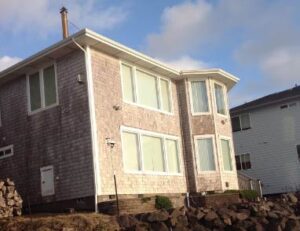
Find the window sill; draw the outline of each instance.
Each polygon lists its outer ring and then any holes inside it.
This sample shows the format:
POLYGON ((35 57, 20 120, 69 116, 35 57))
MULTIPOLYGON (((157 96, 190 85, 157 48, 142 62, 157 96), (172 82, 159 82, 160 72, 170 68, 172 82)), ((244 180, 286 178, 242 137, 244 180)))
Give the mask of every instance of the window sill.
POLYGON ((197 113, 193 112, 190 114, 193 116, 198 116, 209 115, 213 114, 210 112, 195 112, 197 113))
POLYGON ((174 173, 162 172, 158 172, 142 171, 133 171, 125 170, 124 173, 127 174, 143 175, 152 176, 183 176, 183 173, 174 173))
POLYGON ((140 104, 127 101, 124 100, 123 102, 132 106, 134 106, 145 109, 152 111, 161 113, 172 116, 174 115, 173 111, 171 112, 164 111, 159 109, 156 109, 151 107, 145 106, 140 104))
POLYGON ((198 171, 198 175, 207 174, 215 174, 219 172, 220 171, 215 170, 212 170, 208 171, 198 171))
POLYGON ((222 114, 217 112, 217 115, 224 118, 228 118, 228 114, 222 114))
POLYGON ((57 103, 43 108, 38 109, 34 111, 30 111, 28 112, 28 116, 31 116, 39 113, 43 111, 45 111, 52 108, 59 106, 59 104, 57 103))

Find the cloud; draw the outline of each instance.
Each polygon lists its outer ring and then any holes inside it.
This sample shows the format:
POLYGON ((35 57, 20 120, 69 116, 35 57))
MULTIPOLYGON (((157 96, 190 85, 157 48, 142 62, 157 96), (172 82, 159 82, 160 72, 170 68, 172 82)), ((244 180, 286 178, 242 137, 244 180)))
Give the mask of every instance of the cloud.
MULTIPOLYGON (((30 32, 42 35, 47 35, 56 32, 60 29, 60 20, 59 9, 61 8, 60 1, 42 0, 29 0, 25 1, 13 0, 5 1, 7 0, 0 0, 0 29, 15 33, 30 32)), ((88 27, 99 30, 110 29, 122 22, 123 22, 127 15, 127 12, 122 5, 116 6, 99 6, 99 3, 93 0, 65 0, 65 5, 69 11, 69 19, 76 25, 81 28, 88 27)))
POLYGON ((195 59, 187 55, 184 55, 177 59, 169 60, 159 59, 163 62, 171 67, 172 67, 178 70, 190 70, 206 68, 210 67, 211 66, 207 63, 200 60, 195 59))
POLYGON ((21 58, 17 57, 16 57, 2 56, 4 57, 0 57, 0 72, 13 65, 19 62, 20 60, 21 62, 21 58))

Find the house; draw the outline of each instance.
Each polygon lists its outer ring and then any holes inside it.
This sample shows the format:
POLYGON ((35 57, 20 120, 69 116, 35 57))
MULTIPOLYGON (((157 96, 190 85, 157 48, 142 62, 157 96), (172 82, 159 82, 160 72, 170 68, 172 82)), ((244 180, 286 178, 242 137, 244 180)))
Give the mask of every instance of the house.
POLYGON ((300 187, 300 99, 300 86, 296 86, 290 89, 263 97, 236 107, 231 109, 231 116, 236 157, 237 169, 247 175, 261 180, 263 184, 263 194, 274 194, 294 191, 298 191, 300 187))
POLYGON ((0 102, 1 116, 0 139, 0 177, 11 177, 16 183, 24 201, 34 207, 42 208, 73 207, 84 205, 92 209, 99 203, 114 198, 115 190, 113 175, 116 175, 119 198, 124 198, 161 194, 167 195, 203 192, 204 191, 221 191, 238 188, 227 94, 239 79, 220 69, 214 69, 190 71, 177 71, 160 62, 87 29, 84 29, 24 60, 0 73, 0 102))

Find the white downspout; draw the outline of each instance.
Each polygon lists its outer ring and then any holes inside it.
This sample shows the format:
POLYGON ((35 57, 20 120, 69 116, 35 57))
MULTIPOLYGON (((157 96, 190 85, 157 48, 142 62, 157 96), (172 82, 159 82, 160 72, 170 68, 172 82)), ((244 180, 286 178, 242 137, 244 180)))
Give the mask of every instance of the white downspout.
POLYGON ((94 90, 92 74, 92 69, 91 58, 90 47, 86 45, 85 49, 80 46, 81 45, 77 43, 73 37, 72 40, 84 53, 85 55, 86 79, 87 79, 88 95, 88 101, 89 107, 90 123, 91 129, 92 147, 93 165, 94 173, 94 177, 95 195, 94 193, 95 201, 95 211, 97 214, 98 210, 98 197, 100 190, 100 180, 99 173, 100 175, 99 160, 99 149, 98 140, 96 114, 95 107, 94 90))

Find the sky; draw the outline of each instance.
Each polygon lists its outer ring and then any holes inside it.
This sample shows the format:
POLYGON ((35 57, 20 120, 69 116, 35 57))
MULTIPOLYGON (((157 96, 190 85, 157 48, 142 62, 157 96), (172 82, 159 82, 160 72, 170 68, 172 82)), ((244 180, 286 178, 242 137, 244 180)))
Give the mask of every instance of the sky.
POLYGON ((71 34, 83 28, 88 28, 123 44, 160 60, 179 70, 184 69, 221 68, 240 78, 239 82, 230 92, 230 106, 236 106, 267 94, 291 88, 300 83, 300 0, 150 0, 50 0, 0 0, 0 65, 0 71, 61 40, 62 36, 59 9, 64 6, 68 9, 69 25, 71 34))

